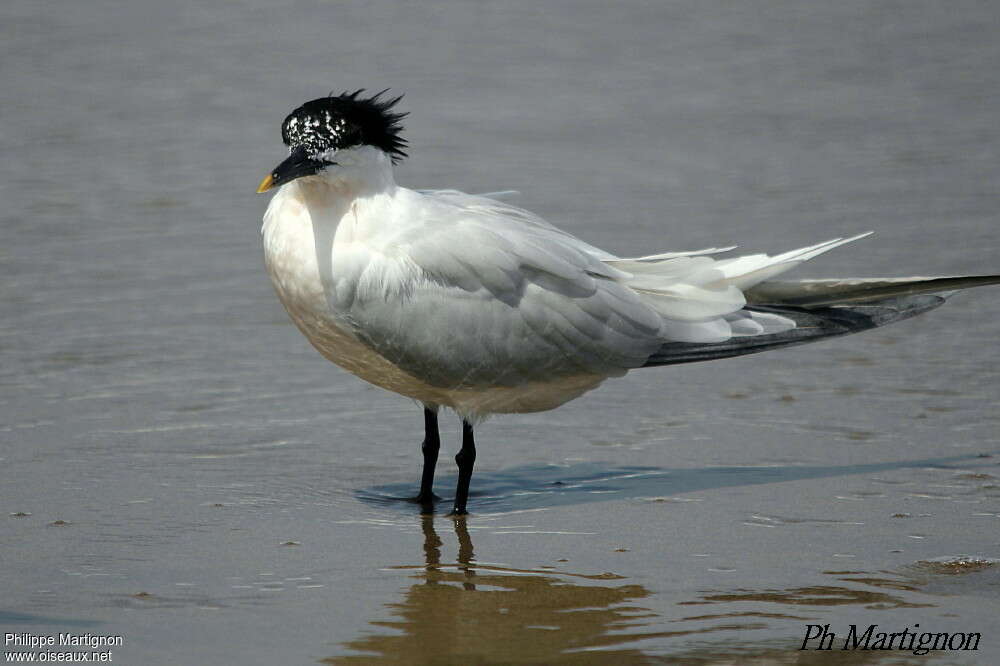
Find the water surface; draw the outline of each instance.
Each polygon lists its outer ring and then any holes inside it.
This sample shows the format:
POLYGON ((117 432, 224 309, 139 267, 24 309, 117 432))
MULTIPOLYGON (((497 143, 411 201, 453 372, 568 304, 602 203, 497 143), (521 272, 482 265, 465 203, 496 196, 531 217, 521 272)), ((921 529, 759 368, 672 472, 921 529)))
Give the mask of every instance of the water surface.
MULTIPOLYGON (((419 477, 420 410, 408 401, 368 386, 321 360, 288 321, 263 274, 258 229, 266 200, 252 190, 283 154, 277 126, 289 109, 331 90, 390 87, 403 93, 412 158, 397 173, 405 186, 522 191, 521 203, 587 240, 623 255, 725 244, 778 251, 875 228, 876 236, 815 260, 801 276, 997 273, 1000 79, 997 6, 974 2, 562 3, 88 2, 7 0, 0 8, 0 71, 3 75, 0 247, 0 623, 4 632, 121 634, 116 664, 479 663, 997 663, 1000 540, 999 290, 969 291, 929 316, 856 337, 726 362, 635 372, 553 413, 497 418, 481 427, 470 519, 458 522, 392 499, 414 491, 419 477), (983 633, 980 651, 916 657, 906 652, 798 652, 808 624, 829 624, 837 632, 874 623, 894 632, 906 628, 983 633)), ((437 491, 451 497, 459 427, 447 417, 437 491)))

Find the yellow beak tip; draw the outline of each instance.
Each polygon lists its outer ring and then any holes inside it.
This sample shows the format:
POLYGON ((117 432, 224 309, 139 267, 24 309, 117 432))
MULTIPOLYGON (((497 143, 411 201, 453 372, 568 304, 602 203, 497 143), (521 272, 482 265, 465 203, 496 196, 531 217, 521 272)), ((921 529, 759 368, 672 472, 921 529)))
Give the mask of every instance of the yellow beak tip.
POLYGON ((256 191, 258 193, 263 193, 271 189, 274 185, 274 180, 271 174, 268 174, 261 182, 256 191))

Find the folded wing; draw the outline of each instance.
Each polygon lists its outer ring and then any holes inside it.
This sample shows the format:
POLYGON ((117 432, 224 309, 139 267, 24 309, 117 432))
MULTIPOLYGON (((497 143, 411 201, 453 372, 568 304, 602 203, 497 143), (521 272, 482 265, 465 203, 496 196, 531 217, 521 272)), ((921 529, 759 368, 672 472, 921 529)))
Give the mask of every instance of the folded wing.
POLYGON ((512 386, 574 375, 613 376, 642 365, 663 341, 663 320, 653 307, 625 283, 627 275, 595 257, 600 251, 526 214, 512 215, 509 208, 497 202, 478 204, 469 195, 447 194, 424 206, 426 221, 408 226, 383 247, 367 249, 360 284, 347 311, 356 335, 394 364, 431 385, 444 388, 512 386))
POLYGON ((448 191, 422 193, 424 221, 408 225, 384 247, 368 249, 361 262, 365 273, 348 312, 356 335, 392 362, 430 384, 441 387, 510 386, 574 375, 616 376, 634 367, 679 363, 744 354, 864 330, 919 314, 944 302, 939 292, 1000 282, 997 276, 938 278, 863 279, 776 281, 772 278, 820 254, 869 234, 837 239, 771 256, 759 254, 722 258, 714 256, 731 248, 679 251, 622 259, 581 241, 526 211, 489 198, 448 191))

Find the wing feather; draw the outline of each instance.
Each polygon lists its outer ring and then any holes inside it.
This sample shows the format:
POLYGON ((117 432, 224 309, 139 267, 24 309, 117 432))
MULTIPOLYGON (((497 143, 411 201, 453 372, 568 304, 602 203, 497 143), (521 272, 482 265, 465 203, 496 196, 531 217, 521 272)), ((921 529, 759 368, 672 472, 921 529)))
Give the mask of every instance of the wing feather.
POLYGON ((378 252, 371 248, 366 271, 378 276, 367 281, 379 289, 357 289, 347 317, 363 340, 392 362, 425 381, 440 387, 510 386, 584 374, 611 376, 642 365, 664 342, 713 343, 788 330, 796 323, 778 314, 748 312, 743 291, 828 250, 866 235, 837 239, 772 256, 757 254, 721 259, 708 256, 731 248, 710 248, 621 259, 571 236, 527 211, 489 198, 450 191, 423 192, 415 209, 424 217, 409 221, 404 230, 387 245, 398 249, 394 259, 384 244, 378 252))
MULTIPOLYGON (((663 318, 636 292, 612 277, 618 272, 589 252, 586 245, 566 241, 569 236, 540 225, 525 225, 509 218, 466 207, 443 206, 428 216, 428 223, 399 239, 413 272, 398 277, 410 284, 408 288, 359 291, 350 305, 349 316, 359 337, 390 361, 423 380, 440 387, 502 386, 583 374, 617 375, 642 364, 662 342, 663 318)), ((378 264, 379 254, 372 251, 371 263, 378 264)))

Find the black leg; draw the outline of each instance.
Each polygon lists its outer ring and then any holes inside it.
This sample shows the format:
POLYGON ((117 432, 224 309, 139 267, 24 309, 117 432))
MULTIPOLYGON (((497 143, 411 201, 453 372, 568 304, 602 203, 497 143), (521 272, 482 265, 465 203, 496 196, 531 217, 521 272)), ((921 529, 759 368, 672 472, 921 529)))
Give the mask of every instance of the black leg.
POLYGON ((467 513, 466 507, 472 474, 476 457, 476 452, 472 425, 463 420, 463 440, 461 449, 455 458, 459 471, 454 507, 450 515, 463 515, 467 513))
POLYGON ((440 447, 440 441, 437 416, 435 411, 425 406, 424 410, 425 436, 421 448, 424 460, 420 491, 415 501, 426 506, 432 505, 434 500, 441 499, 432 492, 435 469, 440 447))

